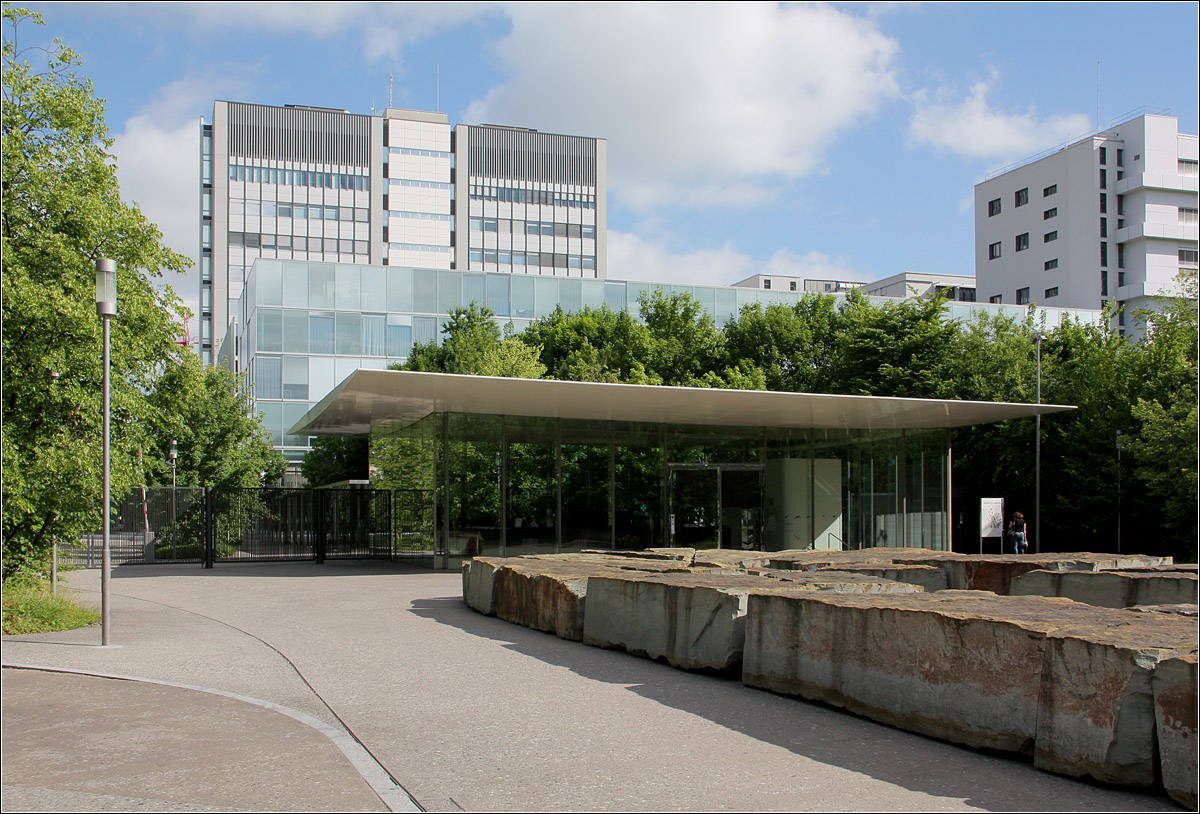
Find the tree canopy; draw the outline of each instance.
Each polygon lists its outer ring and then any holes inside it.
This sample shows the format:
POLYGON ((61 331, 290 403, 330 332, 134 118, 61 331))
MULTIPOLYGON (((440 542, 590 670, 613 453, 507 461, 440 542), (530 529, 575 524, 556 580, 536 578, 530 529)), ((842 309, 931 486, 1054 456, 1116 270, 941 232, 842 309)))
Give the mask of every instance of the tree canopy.
MULTIPOLYGON (((78 56, 56 39, 49 49, 21 46, 38 36, 39 14, 3 6, 2 217, 0 224, 2 279, 4 578, 45 558, 53 540, 69 540, 99 528, 101 513, 102 329, 95 305, 95 260, 103 257, 115 260, 118 268, 117 315, 111 319, 112 495, 117 501, 142 477, 137 452, 157 450, 163 438, 180 437, 211 416, 184 399, 203 396, 209 407, 228 407, 234 391, 198 370, 186 349, 176 344, 177 324, 187 310, 169 288, 159 292, 153 283, 163 270, 184 271, 189 260, 163 247, 159 230, 135 206, 122 202, 102 103, 89 80, 80 73, 78 56), (163 378, 177 377, 179 387, 167 388, 163 378)), ((207 446, 208 455, 222 456, 230 449, 207 446)))

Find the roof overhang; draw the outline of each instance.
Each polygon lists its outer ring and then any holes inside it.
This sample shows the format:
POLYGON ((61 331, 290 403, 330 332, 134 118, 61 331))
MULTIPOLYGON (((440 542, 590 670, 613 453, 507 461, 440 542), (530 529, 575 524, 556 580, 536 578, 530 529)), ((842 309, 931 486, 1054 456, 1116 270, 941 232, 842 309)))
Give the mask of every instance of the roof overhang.
POLYGON ((292 435, 365 435, 378 426, 404 426, 437 411, 512 416, 663 423, 667 424, 805 429, 923 429, 962 427, 1076 409, 1069 406, 716 389, 491 377, 404 371, 360 369, 347 378, 288 431, 292 435))

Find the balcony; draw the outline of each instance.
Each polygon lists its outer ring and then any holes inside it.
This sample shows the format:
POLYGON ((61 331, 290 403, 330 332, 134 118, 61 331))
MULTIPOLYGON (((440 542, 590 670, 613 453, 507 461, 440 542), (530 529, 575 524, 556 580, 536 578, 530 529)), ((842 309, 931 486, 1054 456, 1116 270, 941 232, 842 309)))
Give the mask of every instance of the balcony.
POLYGON ((1118 244, 1140 239, 1160 239, 1196 242, 1200 234, 1197 225, 1190 225, 1163 223, 1137 223, 1115 231, 1118 244))
POLYGON ((1128 175, 1123 179, 1118 181, 1115 186, 1115 192, 1119 195, 1138 188, 1147 188, 1189 192, 1198 192, 1198 178, 1190 176, 1181 176, 1177 174, 1161 174, 1141 173, 1128 175))

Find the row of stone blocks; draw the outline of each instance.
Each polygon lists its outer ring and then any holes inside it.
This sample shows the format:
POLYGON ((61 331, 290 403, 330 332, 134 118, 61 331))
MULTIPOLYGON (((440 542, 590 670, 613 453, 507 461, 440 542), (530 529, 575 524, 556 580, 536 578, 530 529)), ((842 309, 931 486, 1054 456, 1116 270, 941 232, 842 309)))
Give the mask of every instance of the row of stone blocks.
POLYGON ((1149 788, 1160 782, 1176 801, 1196 806, 1196 732, 1197 638, 1195 621, 1179 614, 1142 613, 1090 606, 1064 598, 1002 595, 980 590, 953 590, 976 580, 1007 589, 1029 572, 1160 566, 1162 562, 1084 554, 1041 557, 978 557, 905 549, 877 549, 864 552, 785 552, 766 555, 669 549, 626 555, 610 552, 511 558, 478 558, 464 565, 463 596, 474 610, 562 637, 662 660, 680 668, 737 672, 747 685, 825 702, 900 728, 972 746, 1026 753, 1043 769, 1119 784, 1149 788))

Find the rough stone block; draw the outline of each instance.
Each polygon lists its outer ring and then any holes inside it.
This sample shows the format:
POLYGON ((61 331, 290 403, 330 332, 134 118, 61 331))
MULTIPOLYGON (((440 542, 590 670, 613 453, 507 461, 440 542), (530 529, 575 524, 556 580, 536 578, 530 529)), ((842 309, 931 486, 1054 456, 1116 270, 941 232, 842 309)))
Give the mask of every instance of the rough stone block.
POLYGON ((1198 777, 1200 773, 1197 758, 1197 670, 1198 656, 1194 655, 1165 659, 1155 668, 1152 680, 1160 762, 1160 773, 1164 787, 1171 798, 1194 811, 1198 805, 1198 777))
POLYGON ((826 566, 817 570, 848 572, 917 586, 928 592, 940 591, 948 589, 946 573, 941 567, 920 564, 880 563, 876 564, 826 566))
POLYGON ((762 583, 760 578, 731 575, 664 575, 594 577, 589 584, 588 613, 584 621, 583 642, 597 646, 623 649, 632 654, 665 660, 673 666, 688 669, 731 670, 741 661, 746 598, 753 584, 762 583))
POLYGON ((502 619, 534 629, 555 633, 562 638, 578 641, 582 636, 588 578, 604 568, 593 564, 582 564, 575 566, 542 562, 522 562, 521 557, 506 561, 495 573, 495 615, 502 619))
POLYGON ((1143 569, 1124 571, 1060 571, 1034 570, 1023 574, 1012 580, 1011 595, 1061 596, 1100 607, 1123 608, 1138 605, 1163 605, 1196 604, 1198 599, 1197 587, 1200 583, 1195 572, 1170 568, 1169 570, 1143 569))
POLYGON ((495 615, 495 573, 507 560, 503 558, 489 558, 477 557, 463 562, 463 597, 469 607, 490 617, 495 615))
POLYGON ((974 746, 1031 753, 1036 735, 1045 634, 1058 624, 1077 617, 1087 607, 1061 599, 1009 599, 982 592, 946 591, 911 595, 857 596, 827 593, 800 595, 761 590, 749 596, 743 682, 749 685, 829 703, 903 729, 974 746))
POLYGON ((1196 653, 1196 625, 1186 618, 1163 614, 1133 614, 1120 610, 1092 608, 1095 617, 1054 629, 1048 633, 1034 761, 1039 768, 1075 776, 1088 776, 1106 783, 1150 787, 1155 783, 1155 752, 1156 728, 1152 681, 1156 665, 1169 657, 1196 653))
POLYGON ((1014 555, 969 555, 942 563, 948 572, 950 587, 954 589, 991 591, 1003 596, 1010 594, 1013 580, 1028 572, 1035 570, 1064 571, 1099 571, 1160 565, 1167 558, 1144 555, 1118 555, 1083 553, 1064 554, 1014 555))

